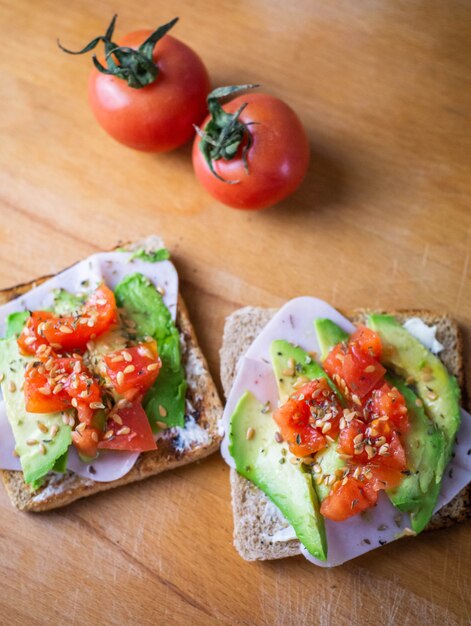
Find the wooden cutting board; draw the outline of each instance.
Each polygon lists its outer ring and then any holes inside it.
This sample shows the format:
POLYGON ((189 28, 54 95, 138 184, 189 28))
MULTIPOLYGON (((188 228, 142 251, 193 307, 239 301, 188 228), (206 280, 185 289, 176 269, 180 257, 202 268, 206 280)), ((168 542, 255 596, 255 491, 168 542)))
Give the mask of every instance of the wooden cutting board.
MULTIPOLYGON (((471 4, 457 0, 426 2, 279 0, 141 2, 108 1, 4 0, 0 3, 1 54, 0 169, 0 288, 58 270, 91 253, 154 232, 164 237, 172 250, 199 338, 218 384, 218 354, 225 315, 246 304, 276 306, 296 295, 312 293, 345 310, 356 306, 428 308, 452 313, 464 329, 467 353, 471 354, 471 163, 469 47, 471 32, 471 4), (96 124, 87 105, 86 86, 91 58, 66 56, 57 49, 56 38, 76 49, 103 31, 114 12, 119 13, 118 32, 157 25, 179 14, 181 20, 174 32, 203 56, 215 85, 258 82, 268 91, 285 99, 299 114, 309 132, 313 157, 306 182, 295 195, 272 210, 256 213, 232 211, 212 200, 193 177, 189 146, 159 157, 131 151, 111 141, 96 124)), ((80 502, 51 514, 27 515, 15 511, 0 488, 0 622, 8 624, 196 624, 445 625, 470 623, 471 527, 469 523, 388 546, 331 571, 317 569, 301 558, 269 563, 245 563, 232 548, 232 522, 227 468, 217 454, 205 462, 80 502)))

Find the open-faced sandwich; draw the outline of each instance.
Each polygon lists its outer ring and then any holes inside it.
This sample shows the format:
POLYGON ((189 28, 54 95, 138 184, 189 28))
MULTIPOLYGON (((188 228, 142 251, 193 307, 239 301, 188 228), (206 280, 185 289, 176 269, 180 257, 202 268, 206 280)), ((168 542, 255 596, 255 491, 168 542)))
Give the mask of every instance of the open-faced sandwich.
POLYGON ((0 466, 4 483, 13 503, 22 510, 41 511, 65 505, 79 498, 147 477, 206 456, 218 448, 220 441, 218 426, 222 408, 204 358, 199 348, 184 304, 179 294, 177 273, 160 239, 151 237, 141 242, 110 252, 96 254, 55 276, 0 292, 0 376, 3 399, 0 403, 0 466))
POLYGON ((450 318, 423 312, 382 313, 362 311, 348 319, 319 299, 304 297, 290 301, 280 310, 247 308, 237 311, 227 320, 221 352, 222 381, 228 399, 222 422, 225 433, 221 452, 230 465, 236 548, 246 560, 281 558, 301 553, 320 566, 335 566, 398 538, 418 534, 423 530, 443 527, 471 516, 469 481, 471 477, 471 416, 461 408, 461 391, 464 387, 461 339, 456 325, 450 318))

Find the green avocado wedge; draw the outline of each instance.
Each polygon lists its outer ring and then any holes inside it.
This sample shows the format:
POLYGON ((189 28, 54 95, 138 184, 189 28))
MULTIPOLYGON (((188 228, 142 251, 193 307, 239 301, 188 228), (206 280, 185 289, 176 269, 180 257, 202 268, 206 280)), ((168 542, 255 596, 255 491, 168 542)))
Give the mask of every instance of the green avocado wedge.
POLYGON ((443 457, 445 446, 445 440, 443 435, 432 420, 428 418, 418 397, 402 380, 395 376, 387 375, 386 381, 397 388, 404 398, 408 411, 410 428, 403 439, 409 474, 405 475, 399 486, 395 489, 387 492, 389 498, 394 505, 402 511, 410 513, 412 530, 418 533, 422 531, 432 516, 439 494, 441 481, 436 472, 437 463, 443 457))
POLYGON ((391 316, 376 314, 368 316, 367 325, 379 334, 383 347, 382 363, 407 380, 411 379, 418 396, 423 403, 426 414, 435 424, 444 436, 446 444, 441 458, 437 460, 436 467, 437 481, 441 480, 446 467, 450 459, 457 432, 461 423, 460 400, 460 391, 456 378, 450 375, 443 363, 425 347, 391 316))
POLYGON ((280 510, 286 519, 293 527, 299 540, 315 558, 325 561, 327 557, 327 544, 324 521, 319 511, 319 504, 310 473, 305 470, 304 466, 290 463, 287 459, 287 444, 276 443, 275 436, 277 428, 272 416, 253 394, 246 392, 239 401, 231 417, 229 436, 229 450, 235 462, 237 471, 263 491, 267 496, 280 510))
POLYGON ((39 486, 42 480, 47 473, 57 467, 60 472, 64 466, 64 458, 71 443, 71 428, 63 423, 62 413, 37 414, 26 412, 24 395, 21 390, 24 379, 24 370, 27 364, 34 359, 28 357, 24 357, 19 353, 16 338, 12 337, 0 341, 0 371, 3 375, 1 387, 8 419, 11 425, 16 444, 15 449, 19 457, 23 472, 25 482, 35 487, 39 486), (45 426, 48 432, 43 432, 45 426))
POLYGON ((325 378, 332 389, 338 397, 339 401, 343 404, 344 400, 337 388, 319 364, 303 349, 284 340, 274 340, 270 346, 270 355, 277 383, 281 403, 285 402, 293 391, 293 386, 297 379, 303 376, 310 380, 321 378, 325 378))
POLYGON ((154 432, 160 429, 157 422, 163 422, 170 426, 184 426, 185 400, 187 386, 184 369, 181 362, 180 343, 179 333, 163 300, 161 295, 150 281, 141 274, 135 273, 124 278, 117 286, 115 290, 115 295, 118 306, 123 307, 126 311, 127 316, 135 322, 137 335, 141 338, 151 336, 156 340, 162 365, 159 375, 151 389, 145 395, 143 405, 154 432))
POLYGON ((321 356, 320 354, 321 361, 324 361, 332 348, 339 343, 347 341, 349 337, 348 333, 347 333, 336 324, 327 318, 319 318, 314 321, 314 325, 321 350, 321 356))

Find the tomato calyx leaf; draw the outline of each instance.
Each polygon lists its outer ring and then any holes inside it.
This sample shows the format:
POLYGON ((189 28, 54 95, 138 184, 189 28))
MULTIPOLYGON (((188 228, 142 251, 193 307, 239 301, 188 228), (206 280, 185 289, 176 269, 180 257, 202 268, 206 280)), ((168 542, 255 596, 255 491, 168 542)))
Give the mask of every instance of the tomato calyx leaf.
POLYGON ((137 50, 132 48, 118 45, 112 41, 117 15, 114 15, 104 36, 97 37, 90 42, 82 49, 78 51, 73 51, 63 47, 58 39, 57 43, 60 49, 69 54, 78 55, 86 53, 94 49, 102 41, 104 45, 106 66, 102 64, 94 54, 92 60, 97 70, 106 75, 111 75, 126 81, 129 87, 139 89, 151 84, 156 80, 159 74, 159 68, 152 58, 155 46, 178 21, 178 17, 156 29, 141 45, 137 50))
POLYGON ((237 154, 242 143, 242 158, 246 172, 249 173, 247 154, 254 141, 248 127, 256 122, 243 123, 240 119, 240 115, 246 107, 247 103, 242 104, 236 112, 232 114, 226 112, 221 105, 220 100, 239 92, 258 87, 258 84, 241 85, 221 87, 214 90, 207 97, 208 108, 211 118, 204 129, 194 126, 197 133, 201 138, 199 148, 210 170, 215 177, 228 184, 238 184, 239 180, 226 180, 215 171, 214 162, 220 159, 228 161, 234 158, 237 154))

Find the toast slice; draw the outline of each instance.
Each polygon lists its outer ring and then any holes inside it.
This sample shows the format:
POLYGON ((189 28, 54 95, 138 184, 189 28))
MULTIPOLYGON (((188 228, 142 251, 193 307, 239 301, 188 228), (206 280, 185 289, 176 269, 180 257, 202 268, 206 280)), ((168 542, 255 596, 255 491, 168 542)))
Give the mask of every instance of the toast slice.
MULTIPOLYGON (((297 539, 280 542, 272 542, 271 537, 288 526, 288 523, 276 506, 254 485, 231 468, 230 477, 234 525, 234 544, 240 555, 247 560, 272 560, 301 554, 300 545, 297 539)), ((235 312, 227 318, 220 352, 221 360, 221 376, 224 392, 227 398, 236 373, 237 364, 253 341, 277 311, 277 309, 246 307, 235 312)), ((419 317, 427 324, 437 326, 437 338, 445 347, 439 356, 450 372, 456 376, 462 391, 464 404, 466 393, 464 375, 463 344, 459 329, 455 322, 446 315, 437 315, 423 310, 404 310, 388 312, 401 321, 413 316, 419 317)), ((468 484, 452 501, 433 516, 426 530, 433 530, 447 527, 471 517, 471 484, 468 484)), ((356 324, 364 322, 368 311, 358 309, 347 316, 356 324)))
MULTIPOLYGON (((222 413, 222 406, 205 358, 199 346, 183 299, 179 295, 176 324, 180 333, 182 349, 182 358, 188 384, 187 393, 187 417, 192 418, 203 431, 204 436, 193 441, 180 438, 169 430, 169 435, 159 439, 157 450, 141 453, 134 466, 126 475, 117 480, 105 483, 82 477, 69 471, 64 474, 51 474, 40 489, 34 492, 24 483, 22 472, 1 470, 2 478, 12 503, 20 510, 37 512, 44 511, 64 506, 80 498, 143 479, 206 457, 218 449, 221 441, 221 435, 218 429, 218 422, 222 413)), ((20 296, 51 277, 47 276, 28 283, 0 291, 0 305, 20 296)))

